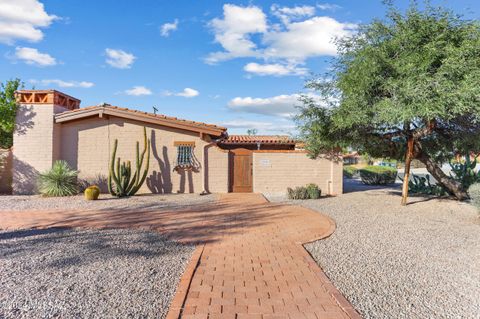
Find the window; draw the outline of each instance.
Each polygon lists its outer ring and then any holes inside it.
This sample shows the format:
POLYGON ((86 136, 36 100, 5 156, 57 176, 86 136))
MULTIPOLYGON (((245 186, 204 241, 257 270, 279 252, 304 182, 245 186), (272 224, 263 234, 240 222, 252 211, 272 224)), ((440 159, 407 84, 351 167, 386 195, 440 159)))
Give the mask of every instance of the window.
POLYGON ((196 163, 197 164, 193 150, 195 145, 195 142, 175 142, 174 145, 177 149, 177 156, 175 165, 175 169, 182 168, 190 169, 195 168, 197 167, 196 163))
POLYGON ((193 166, 193 146, 189 145, 179 145, 177 148, 177 166, 183 167, 192 166, 193 166))

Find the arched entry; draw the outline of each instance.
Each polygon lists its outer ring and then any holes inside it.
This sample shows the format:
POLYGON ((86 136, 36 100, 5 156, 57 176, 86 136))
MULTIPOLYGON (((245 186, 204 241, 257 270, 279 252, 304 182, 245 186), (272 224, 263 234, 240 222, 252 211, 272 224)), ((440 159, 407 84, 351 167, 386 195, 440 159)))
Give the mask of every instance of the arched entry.
POLYGON ((238 149, 234 149, 229 152, 230 156, 230 186, 229 188, 230 192, 253 192, 253 168, 252 151, 246 149, 240 148, 238 149))

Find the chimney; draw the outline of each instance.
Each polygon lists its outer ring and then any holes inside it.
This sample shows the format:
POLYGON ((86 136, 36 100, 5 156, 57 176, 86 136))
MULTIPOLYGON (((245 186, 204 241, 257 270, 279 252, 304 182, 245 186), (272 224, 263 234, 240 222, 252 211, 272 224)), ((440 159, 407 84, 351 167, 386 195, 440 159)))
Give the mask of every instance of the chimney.
POLYGON ((61 128, 59 124, 55 124, 54 115, 60 113, 76 109, 80 107, 80 100, 58 91, 52 90, 20 90, 15 93, 18 105, 13 142, 13 173, 12 186, 14 194, 31 194, 36 192, 37 177, 39 173, 51 168, 53 163, 59 159, 60 151, 61 128))

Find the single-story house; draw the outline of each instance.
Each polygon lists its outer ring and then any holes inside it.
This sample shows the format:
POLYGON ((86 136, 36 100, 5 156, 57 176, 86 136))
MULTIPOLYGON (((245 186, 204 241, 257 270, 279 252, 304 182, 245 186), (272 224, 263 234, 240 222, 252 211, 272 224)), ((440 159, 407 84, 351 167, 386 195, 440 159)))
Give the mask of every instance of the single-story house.
POLYGON ((79 171, 79 178, 92 182, 108 175, 110 158, 114 141, 118 139, 117 155, 123 160, 135 160, 136 141, 142 141, 144 126, 151 141, 151 157, 147 180, 140 191, 147 193, 257 192, 266 193, 284 193, 287 188, 315 183, 321 188, 324 194, 340 194, 342 190, 342 160, 326 156, 311 160, 304 149, 296 149, 296 141, 286 136, 261 136, 229 135, 224 127, 103 104, 103 105, 80 108, 80 100, 55 90, 21 90, 16 92, 18 105, 12 162, 12 182, 13 194, 27 194, 35 192, 37 174, 50 168, 56 160, 64 160, 79 171))

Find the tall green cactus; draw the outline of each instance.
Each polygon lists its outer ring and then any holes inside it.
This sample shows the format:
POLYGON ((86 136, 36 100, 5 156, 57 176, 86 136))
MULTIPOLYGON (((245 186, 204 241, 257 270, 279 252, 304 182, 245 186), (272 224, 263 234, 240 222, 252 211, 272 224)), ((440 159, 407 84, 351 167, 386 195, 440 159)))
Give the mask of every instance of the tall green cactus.
POLYGON ((132 177, 131 161, 122 162, 119 156, 116 160, 116 154, 119 140, 115 139, 112 155, 110 163, 108 182, 108 188, 111 195, 119 197, 132 196, 136 194, 145 181, 148 173, 150 158, 150 151, 151 143, 149 139, 147 139, 146 129, 144 126, 144 149, 142 153, 139 152, 139 141, 136 142, 136 163, 135 172, 132 177), (145 168, 142 174, 141 173, 145 157, 145 153, 147 155, 145 168))

